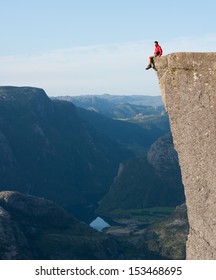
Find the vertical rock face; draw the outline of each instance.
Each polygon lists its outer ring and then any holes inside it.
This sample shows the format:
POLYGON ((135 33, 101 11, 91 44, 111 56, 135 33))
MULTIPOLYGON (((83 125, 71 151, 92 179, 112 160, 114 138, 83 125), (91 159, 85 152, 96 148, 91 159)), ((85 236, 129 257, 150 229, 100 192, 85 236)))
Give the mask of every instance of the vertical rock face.
POLYGON ((183 182, 185 189, 186 200, 190 229, 187 244, 187 259, 216 259, 216 53, 174 53, 154 60, 156 67, 163 99, 167 111, 169 116, 175 147, 178 153, 183 182))

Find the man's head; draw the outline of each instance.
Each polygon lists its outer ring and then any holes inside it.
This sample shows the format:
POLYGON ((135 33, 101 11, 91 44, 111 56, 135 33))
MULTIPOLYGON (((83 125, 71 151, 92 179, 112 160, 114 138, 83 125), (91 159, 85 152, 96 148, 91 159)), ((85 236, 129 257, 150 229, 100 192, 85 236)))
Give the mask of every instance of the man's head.
POLYGON ((155 46, 159 45, 158 44, 158 41, 154 41, 155 46))

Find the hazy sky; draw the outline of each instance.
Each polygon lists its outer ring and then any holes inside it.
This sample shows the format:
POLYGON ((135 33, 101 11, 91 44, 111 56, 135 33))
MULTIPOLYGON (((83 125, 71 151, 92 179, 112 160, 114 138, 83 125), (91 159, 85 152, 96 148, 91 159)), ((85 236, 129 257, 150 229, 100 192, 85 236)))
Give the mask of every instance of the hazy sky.
POLYGON ((0 22, 0 85, 35 86, 43 88, 49 96, 60 95, 99 94, 103 93, 118 94, 135 94, 156 95, 160 94, 158 82, 155 72, 151 69, 146 72, 147 57, 154 52, 154 40, 158 40, 164 51, 164 55, 177 51, 215 51, 216 37, 216 19, 215 15, 216 7, 216 1, 210 0, 201 1, 189 0, 109 0, 0 0, 0 7, 1 11, 0 22))

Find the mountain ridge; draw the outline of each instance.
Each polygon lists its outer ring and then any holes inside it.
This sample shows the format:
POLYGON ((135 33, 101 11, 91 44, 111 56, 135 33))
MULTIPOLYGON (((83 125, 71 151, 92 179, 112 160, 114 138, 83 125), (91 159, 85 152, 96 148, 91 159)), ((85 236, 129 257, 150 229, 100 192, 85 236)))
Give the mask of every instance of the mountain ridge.
POLYGON ((130 153, 124 150, 115 142, 105 138, 88 127, 84 126, 83 122, 79 117, 77 113, 76 108, 72 103, 57 100, 53 101, 47 96, 43 90, 29 87, 0 87, 0 149, 2 156, 0 159, 0 163, 2 167, 0 171, 0 186, 1 190, 15 190, 48 198, 57 202, 61 205, 69 208, 73 205, 90 203, 94 203, 97 198, 93 198, 93 192, 97 196, 102 196, 111 183, 120 162, 128 157, 130 153), (81 176, 82 172, 85 176, 81 176), (88 197, 92 195, 92 199, 88 197))
POLYGON ((71 96, 63 96, 55 97, 54 100, 56 99, 61 100, 65 100, 71 102, 77 106, 86 109, 97 112, 111 118, 119 118, 134 117, 139 114, 151 115, 149 114, 159 115, 164 112, 165 112, 163 103, 162 102, 161 96, 142 96, 126 95, 128 96, 122 95, 115 95, 106 94, 102 95, 93 95, 71 96))

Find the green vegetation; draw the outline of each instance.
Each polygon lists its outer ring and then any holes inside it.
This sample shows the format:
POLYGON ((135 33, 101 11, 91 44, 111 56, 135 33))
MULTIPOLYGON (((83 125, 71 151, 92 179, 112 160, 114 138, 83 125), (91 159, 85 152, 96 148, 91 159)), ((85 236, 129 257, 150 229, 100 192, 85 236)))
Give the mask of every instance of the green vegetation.
POLYGON ((114 220, 121 219, 135 220, 140 221, 143 223, 150 224, 152 223, 161 221, 172 215, 175 209, 174 207, 152 207, 152 208, 132 209, 118 209, 111 211, 110 215, 114 220))
POLYGON ((154 260, 155 256, 158 259, 185 259, 186 255, 186 241, 188 233, 188 225, 186 204, 184 204, 175 208, 167 207, 157 207, 142 209, 137 209, 119 210, 113 211, 117 218, 116 219, 120 225, 107 229, 107 233, 115 236, 120 240, 125 240, 130 244, 131 254, 134 257, 140 258, 144 252, 148 252, 147 256, 154 260))
POLYGON ((187 214, 187 209, 185 204, 177 207, 172 215, 168 218, 158 223, 155 223, 148 227, 146 231, 142 237, 143 242, 147 247, 149 251, 159 255, 163 258, 163 256, 169 259, 186 259, 186 242, 188 234, 189 228, 187 214))

